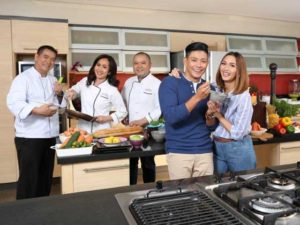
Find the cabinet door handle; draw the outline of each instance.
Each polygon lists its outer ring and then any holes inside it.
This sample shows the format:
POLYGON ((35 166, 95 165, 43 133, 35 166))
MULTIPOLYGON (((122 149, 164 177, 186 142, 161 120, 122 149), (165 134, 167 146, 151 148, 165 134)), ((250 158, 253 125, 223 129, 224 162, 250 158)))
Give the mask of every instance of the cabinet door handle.
POLYGON ((98 172, 103 171, 116 170, 129 168, 129 165, 128 164, 124 164, 124 165, 115 166, 107 167, 89 168, 86 168, 82 170, 87 173, 98 172))
POLYGON ((35 50, 36 52, 37 48, 24 48, 24 50, 35 50))
MULTIPOLYGON (((300 146, 293 146, 289 147, 281 147, 281 151, 282 150, 295 149, 299 147, 300 146)), ((300 150, 299 149, 299 151, 300 151, 300 150)))

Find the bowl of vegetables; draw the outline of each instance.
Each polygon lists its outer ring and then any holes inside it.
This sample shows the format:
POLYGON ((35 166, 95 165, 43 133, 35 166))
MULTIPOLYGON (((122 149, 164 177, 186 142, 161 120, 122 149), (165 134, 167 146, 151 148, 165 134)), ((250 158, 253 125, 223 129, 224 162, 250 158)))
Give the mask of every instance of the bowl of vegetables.
POLYGON ((131 135, 129 136, 129 140, 131 144, 133 147, 133 148, 137 149, 141 147, 143 143, 144 137, 145 136, 141 135, 135 134, 136 135, 131 135))
POLYGON ((164 120, 165 119, 161 118, 158 120, 152 120, 147 127, 147 128, 151 128, 149 129, 154 128, 158 128, 164 126, 164 120))

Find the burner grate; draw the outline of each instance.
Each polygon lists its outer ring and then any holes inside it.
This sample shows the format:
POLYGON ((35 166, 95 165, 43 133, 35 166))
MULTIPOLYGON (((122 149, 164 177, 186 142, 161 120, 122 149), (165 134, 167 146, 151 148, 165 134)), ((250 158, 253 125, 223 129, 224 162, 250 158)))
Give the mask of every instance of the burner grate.
POLYGON ((205 194, 197 191, 198 192, 189 192, 181 193, 165 196, 156 197, 139 199, 135 199, 130 206, 130 210, 138 224, 145 224, 149 225, 154 224, 168 225, 171 224, 190 225, 195 224, 212 225, 210 224, 219 225, 240 225, 244 224, 231 213, 221 206, 211 198, 205 194))

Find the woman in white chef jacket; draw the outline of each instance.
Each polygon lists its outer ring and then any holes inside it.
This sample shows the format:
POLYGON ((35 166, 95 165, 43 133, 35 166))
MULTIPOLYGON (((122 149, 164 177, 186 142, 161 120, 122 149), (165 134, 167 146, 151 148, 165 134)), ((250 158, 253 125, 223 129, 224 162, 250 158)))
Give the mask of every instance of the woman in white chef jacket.
POLYGON ((80 96, 81 102, 81 112, 96 118, 91 122, 83 120, 78 120, 78 127, 92 133, 99 130, 111 127, 111 123, 120 123, 127 115, 127 111, 120 93, 117 88, 119 82, 116 78, 117 66, 115 61, 110 55, 103 54, 96 58, 88 74, 88 76, 79 81, 76 85, 72 86, 67 92, 67 96, 70 100, 80 96), (111 109, 116 111, 110 114, 111 109))

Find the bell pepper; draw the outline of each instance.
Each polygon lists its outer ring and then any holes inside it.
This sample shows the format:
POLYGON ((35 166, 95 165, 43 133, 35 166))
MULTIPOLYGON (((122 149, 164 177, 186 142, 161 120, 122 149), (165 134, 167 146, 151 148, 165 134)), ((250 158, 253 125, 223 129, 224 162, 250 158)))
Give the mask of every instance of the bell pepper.
POLYGON ((287 133, 294 133, 295 131, 295 127, 292 125, 288 125, 286 128, 287 133))
POLYGON ((292 121, 290 117, 284 117, 280 120, 280 124, 281 123, 283 127, 286 127, 292 124, 292 121))

